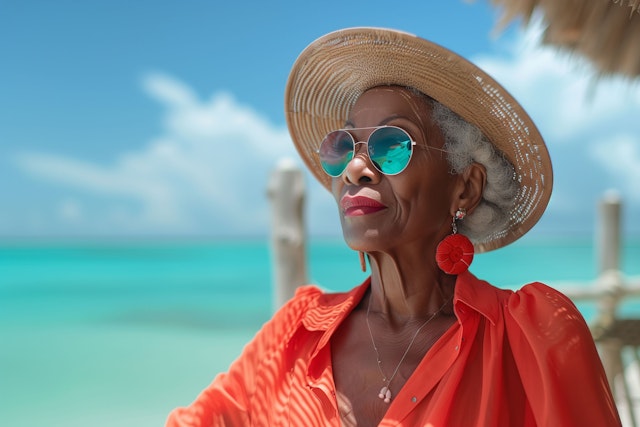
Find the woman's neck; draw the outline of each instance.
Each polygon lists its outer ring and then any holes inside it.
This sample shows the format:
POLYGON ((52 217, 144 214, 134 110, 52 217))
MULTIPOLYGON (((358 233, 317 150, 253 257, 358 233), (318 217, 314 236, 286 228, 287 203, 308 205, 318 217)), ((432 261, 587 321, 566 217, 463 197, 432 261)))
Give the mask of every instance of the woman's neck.
POLYGON ((427 317, 438 310, 444 302, 451 299, 454 289, 456 277, 444 273, 437 267, 434 256, 432 262, 427 261, 423 252, 422 254, 398 256, 384 253, 376 253, 370 254, 369 258, 372 271, 371 298, 371 311, 386 315, 392 323, 405 323, 410 321, 427 317))

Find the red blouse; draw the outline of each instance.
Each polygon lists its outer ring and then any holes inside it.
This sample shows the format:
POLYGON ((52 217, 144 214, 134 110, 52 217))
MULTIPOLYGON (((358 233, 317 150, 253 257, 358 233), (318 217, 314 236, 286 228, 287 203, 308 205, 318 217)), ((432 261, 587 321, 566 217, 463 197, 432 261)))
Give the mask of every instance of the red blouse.
MULTIPOLYGON (((467 272, 458 276, 455 289, 454 308, 458 321, 432 346, 404 386, 394 397, 380 426, 480 427, 503 426, 619 426, 620 422, 601 363, 587 325, 573 303, 561 293, 541 283, 529 284, 516 292, 498 289, 467 272)), ((370 284, 369 280, 347 293, 324 293, 314 286, 300 287, 295 296, 260 331, 226 373, 219 374, 189 407, 174 409, 167 421, 167 427, 204 426, 340 426, 333 380, 330 341, 337 327, 360 301, 370 284)))

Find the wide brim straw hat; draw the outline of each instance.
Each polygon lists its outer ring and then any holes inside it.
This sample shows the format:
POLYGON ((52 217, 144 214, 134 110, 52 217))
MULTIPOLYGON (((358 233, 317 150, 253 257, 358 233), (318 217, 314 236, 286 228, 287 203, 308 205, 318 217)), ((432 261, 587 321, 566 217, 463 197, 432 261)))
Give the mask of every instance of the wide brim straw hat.
POLYGON ((507 91, 485 72, 464 58, 436 44, 408 33, 383 28, 349 28, 330 33, 312 42, 298 57, 291 70, 285 93, 285 114, 292 140, 305 164, 324 187, 331 189, 331 178, 323 171, 317 153, 320 142, 328 132, 344 127, 352 106, 363 92, 373 87, 384 85, 397 85, 415 88, 443 104, 480 129, 514 166, 519 189, 509 213, 509 220, 504 229, 494 230, 481 242, 474 242, 476 252, 483 252, 503 247, 525 234, 540 218, 547 206, 552 190, 552 168, 547 148, 536 126, 521 106, 507 91))

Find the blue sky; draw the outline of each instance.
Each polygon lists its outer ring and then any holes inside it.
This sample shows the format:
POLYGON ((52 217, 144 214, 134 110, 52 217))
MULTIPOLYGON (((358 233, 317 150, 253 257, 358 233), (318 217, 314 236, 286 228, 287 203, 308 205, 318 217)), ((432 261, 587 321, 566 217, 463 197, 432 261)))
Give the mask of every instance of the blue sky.
MULTIPOLYGON (((283 92, 289 69, 300 51, 314 39, 330 31, 348 26, 382 26, 403 29, 440 43, 479 64, 507 88, 524 105, 546 138, 554 165, 555 187, 549 208, 532 235, 592 235, 597 202, 607 190, 615 189, 623 198, 625 227, 629 234, 640 235, 640 175, 640 86, 621 78, 596 79, 588 63, 550 48, 540 47, 538 24, 523 30, 515 23, 499 33, 495 31, 500 12, 483 1, 411 2, 395 3, 375 1, 323 2, 281 1, 108 1, 76 2, 62 1, 4 1, 0 8, 0 238, 74 236, 249 236, 269 233, 269 207, 265 192, 269 174, 281 158, 298 159, 289 140, 283 115, 283 92)), ((308 176, 308 230, 313 235, 339 235, 339 223, 332 199, 308 176)))

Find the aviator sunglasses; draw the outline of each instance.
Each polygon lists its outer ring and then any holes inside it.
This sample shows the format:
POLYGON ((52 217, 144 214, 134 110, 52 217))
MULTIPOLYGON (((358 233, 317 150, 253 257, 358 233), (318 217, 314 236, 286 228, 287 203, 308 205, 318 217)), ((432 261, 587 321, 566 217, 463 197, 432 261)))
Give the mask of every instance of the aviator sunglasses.
POLYGON ((397 126, 386 126, 345 129, 341 129, 330 132, 326 135, 317 151, 323 170, 331 177, 341 176, 348 164, 354 158, 356 145, 366 143, 368 156, 376 169, 386 175, 397 175, 407 167, 412 156, 413 150, 416 143, 406 131, 397 126), (356 142, 351 132, 357 130, 365 130, 367 129, 375 129, 369 136, 367 142, 356 142))

